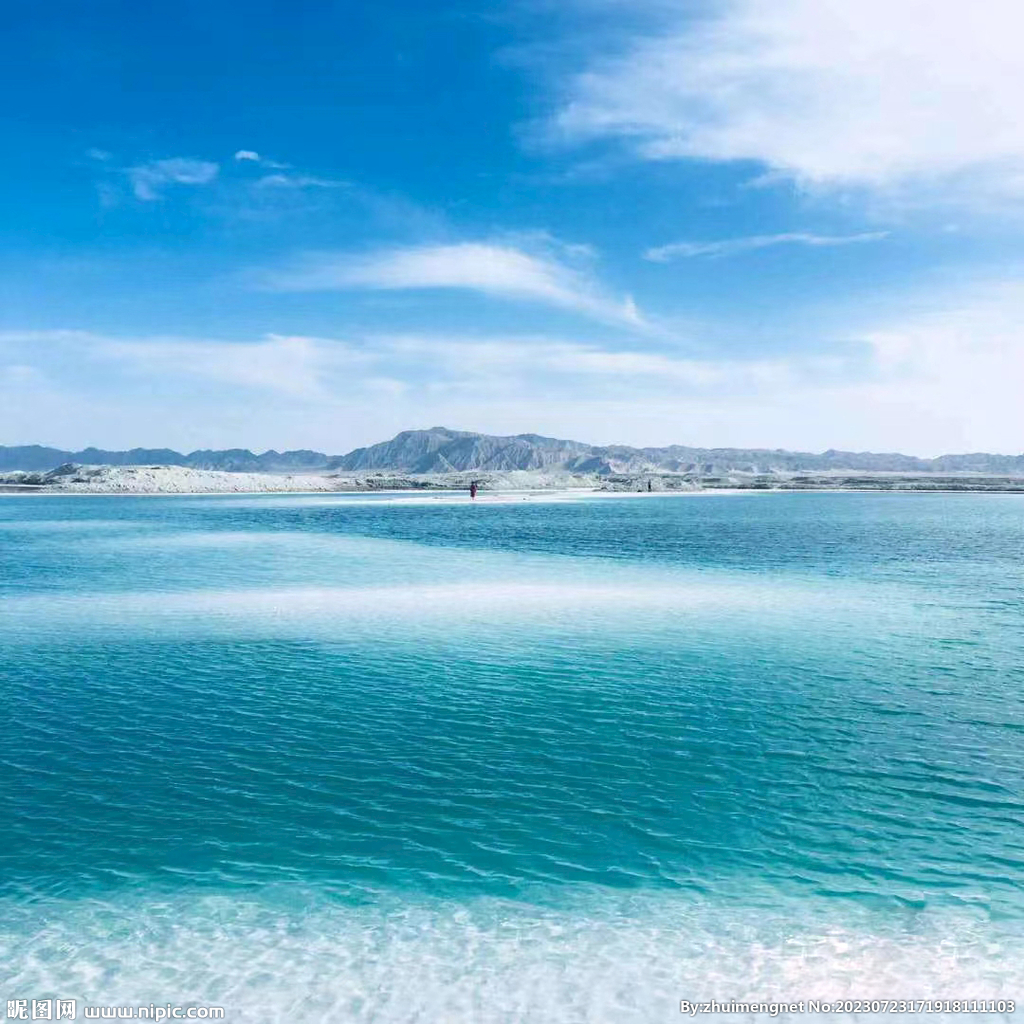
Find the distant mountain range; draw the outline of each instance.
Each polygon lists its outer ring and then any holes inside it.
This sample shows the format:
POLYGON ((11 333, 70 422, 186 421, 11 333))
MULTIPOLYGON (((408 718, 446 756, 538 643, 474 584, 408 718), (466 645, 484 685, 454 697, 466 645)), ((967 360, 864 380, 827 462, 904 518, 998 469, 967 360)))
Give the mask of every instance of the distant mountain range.
POLYGON ((245 449, 200 450, 185 454, 168 449, 134 449, 127 451, 108 451, 90 448, 75 452, 40 446, 0 447, 0 471, 47 471, 66 463, 98 465, 169 465, 242 472, 315 472, 320 471, 429 473, 555 469, 598 475, 652 471, 712 475, 724 472, 774 473, 845 471, 874 472, 962 472, 986 474, 1024 475, 1024 455, 1011 456, 982 453, 947 455, 930 460, 896 453, 847 452, 831 450, 819 454, 766 449, 698 448, 674 445, 662 448, 636 448, 616 445, 600 446, 527 434, 504 437, 438 428, 402 431, 392 439, 336 457, 309 450, 255 453, 245 449))
POLYGON ((120 466, 141 465, 160 465, 183 466, 191 468, 245 472, 313 471, 327 468, 331 460, 326 454, 310 451, 294 451, 281 453, 269 451, 259 455, 244 449, 214 450, 197 450, 186 455, 170 449, 151 449, 137 448, 125 451, 110 451, 94 448, 89 448, 73 452, 39 445, 8 447, 0 445, 0 471, 26 470, 35 471, 47 471, 67 463, 120 466))

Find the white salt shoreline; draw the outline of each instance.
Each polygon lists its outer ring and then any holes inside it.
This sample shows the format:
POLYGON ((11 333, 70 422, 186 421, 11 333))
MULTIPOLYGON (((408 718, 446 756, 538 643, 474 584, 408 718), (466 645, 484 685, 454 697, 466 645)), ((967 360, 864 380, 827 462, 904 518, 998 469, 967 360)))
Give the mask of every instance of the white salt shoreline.
POLYGON ((0 497, 91 496, 155 496, 234 497, 278 496, 328 499, 332 494, 350 503, 397 504, 470 504, 469 485, 475 479, 481 488, 475 504, 526 502, 564 502, 589 498, 604 498, 792 493, 850 492, 1001 493, 1024 492, 1024 478, 873 474, 833 474, 768 477, 731 476, 724 487, 718 479, 710 486, 702 486, 702 481, 656 472, 606 477, 551 470, 433 474, 380 473, 351 475, 238 473, 173 466, 69 466, 47 473, 0 473, 0 497))
POLYGON ((372 490, 362 489, 345 490, 215 491, 144 491, 32 490, 0 492, 0 498, 151 498, 233 498, 237 499, 312 498, 328 502, 333 496, 343 500, 346 505, 443 504, 466 505, 509 504, 519 502, 546 503, 568 502, 587 499, 611 499, 720 496, 729 495, 784 493, 781 489, 744 490, 735 488, 711 488, 681 491, 615 491, 596 488, 577 488, 561 490, 551 489, 538 491, 512 490, 485 492, 472 499, 466 490, 437 490, 426 493, 419 489, 372 490), (370 495, 382 495, 376 499, 370 495))
MULTIPOLYGON (((350 475, 302 474, 269 474, 159 466, 76 466, 45 473, 12 473, 0 476, 0 493, 18 495, 99 495, 106 496, 191 495, 391 495, 373 500, 467 501, 470 482, 476 479, 481 489, 477 502, 525 500, 566 500, 579 495, 636 493, 631 485, 628 490, 621 483, 612 491, 601 478, 575 475, 557 471, 522 471, 411 475, 398 472, 350 475)), ((647 491, 646 480, 635 487, 644 493, 665 493, 659 480, 652 492, 647 491)), ((701 490, 692 484, 679 489, 685 493, 697 493, 701 490)))

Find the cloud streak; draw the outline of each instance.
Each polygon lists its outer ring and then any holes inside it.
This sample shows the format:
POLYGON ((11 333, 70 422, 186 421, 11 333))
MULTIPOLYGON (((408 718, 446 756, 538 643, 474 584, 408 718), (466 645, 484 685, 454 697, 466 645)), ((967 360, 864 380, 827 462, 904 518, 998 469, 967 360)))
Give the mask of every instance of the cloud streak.
POLYGON ((1024 86, 1018 42, 1024 32, 1024 9, 1014 0, 978 0, 968 5, 924 0, 715 0, 711 15, 694 20, 692 5, 678 2, 654 4, 662 27, 635 37, 616 58, 598 60, 570 81, 554 127, 570 140, 615 136, 628 141, 644 159, 694 158, 721 161, 757 161, 806 185, 884 188, 926 182, 968 192, 980 182, 1019 194, 1024 180, 1024 86))
POLYGON ((204 185, 213 181, 218 174, 219 165, 214 162, 179 157, 159 160, 131 167, 126 170, 134 195, 141 201, 155 201, 162 198, 163 190, 170 185, 204 185))
POLYGON ((244 163, 252 163, 260 167, 275 169, 288 169, 290 165, 264 157, 258 152, 254 150, 244 149, 236 151, 233 158, 235 162, 244 163))
POLYGON ((815 248, 824 247, 834 247, 879 241, 887 237, 890 232, 880 231, 841 236, 832 236, 801 232, 791 232, 768 235, 761 235, 707 242, 680 241, 647 249, 643 254, 645 259, 654 262, 668 262, 674 259, 704 256, 715 257, 725 256, 782 245, 797 245, 815 248))
POLYGON ((146 339, 130 341, 99 339, 94 342, 92 356, 115 362, 132 374, 156 378, 171 376, 198 377, 235 387, 264 390, 295 398, 314 398, 320 395, 322 375, 326 367, 324 353, 313 338, 273 335, 256 342, 234 342, 181 339, 146 339))
POLYGON ((907 296, 906 313, 881 317, 866 329, 833 331, 798 352, 749 356, 695 355, 660 345, 598 344, 585 338, 501 335, 462 337, 417 333, 331 338, 273 334, 247 342, 165 337, 111 338, 79 330, 0 332, 0 431, 29 443, 41 440, 79 447, 81 423, 103 423, 107 447, 190 442, 195 447, 243 442, 340 450, 412 425, 439 422, 502 433, 530 430, 600 442, 902 451, 925 455, 962 451, 1020 451, 1019 392, 1024 373, 1024 281, 975 286, 922 312, 921 296, 907 296), (124 434, 127 414, 144 436, 124 434), (260 417, 252 417, 253 401, 260 402, 260 417))
POLYGON ((262 176, 254 184, 259 188, 289 188, 293 189, 310 188, 340 188, 349 187, 350 183, 342 180, 328 179, 310 175, 274 173, 262 176))
POLYGON ((548 255, 533 254, 508 243, 460 243, 390 248, 359 255, 319 257, 298 270, 270 276, 270 287, 286 291, 454 289, 472 291, 501 299, 536 302, 568 310, 596 320, 639 329, 646 324, 630 297, 620 301, 606 295, 588 275, 548 255))
POLYGON ((696 358, 675 352, 601 346, 587 341, 545 336, 454 337, 428 334, 376 335, 352 339, 270 334, 256 341, 158 337, 119 339, 80 330, 47 331, 0 332, 0 367, 5 349, 11 352, 11 365, 23 366, 29 352, 48 348, 53 364, 67 364, 76 359, 110 367, 127 379, 162 381, 201 379, 243 391, 252 389, 317 402, 366 391, 506 398, 511 394, 565 395, 575 390, 591 399, 631 393, 666 394, 736 393, 850 370, 847 360, 817 357, 760 359, 696 358))
POLYGON ((248 341, 160 336, 152 337, 119 338, 78 330, 0 331, 0 368, 6 351, 10 360, 35 358, 44 364, 73 366, 78 374, 88 377, 88 367, 105 366, 104 380, 112 374, 124 385, 126 381, 149 380, 166 384, 184 379, 203 379, 231 389, 263 391, 300 399, 324 398, 323 385, 340 373, 349 373, 365 366, 365 357, 354 347, 342 343, 304 336, 269 334, 259 340, 248 341))

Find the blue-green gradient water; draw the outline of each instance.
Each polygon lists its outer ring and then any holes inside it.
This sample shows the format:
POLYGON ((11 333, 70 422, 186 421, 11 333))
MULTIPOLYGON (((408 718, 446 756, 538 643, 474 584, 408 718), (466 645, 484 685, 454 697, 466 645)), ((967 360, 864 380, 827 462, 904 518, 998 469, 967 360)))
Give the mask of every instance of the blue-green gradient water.
POLYGON ((759 494, 512 502, 364 497, 0 498, 0 998, 77 998, 85 1003, 222 1005, 234 1021, 639 1022, 679 1020, 679 999, 1024 998, 1024 498, 1010 495, 759 494))

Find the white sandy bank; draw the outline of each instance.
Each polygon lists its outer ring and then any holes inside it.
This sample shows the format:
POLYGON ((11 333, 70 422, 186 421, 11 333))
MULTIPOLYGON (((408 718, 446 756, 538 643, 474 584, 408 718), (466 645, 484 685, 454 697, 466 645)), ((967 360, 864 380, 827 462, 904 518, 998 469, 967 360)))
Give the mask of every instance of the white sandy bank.
POLYGON ((0 483, 5 489, 33 493, 156 494, 203 494, 383 491, 467 491, 472 480, 477 480, 484 491, 573 490, 578 493, 591 490, 601 484, 597 478, 556 471, 514 471, 501 473, 409 475, 394 473, 348 474, 278 474, 205 470, 174 466, 66 466, 46 473, 16 472, 0 476, 0 483))
POLYGON ((55 471, 47 474, 25 473, 8 474, 4 479, 5 483, 43 492, 151 494, 156 493, 236 493, 314 491, 334 491, 348 488, 351 482, 320 475, 284 475, 204 470, 173 466, 80 466, 71 471, 55 471))

